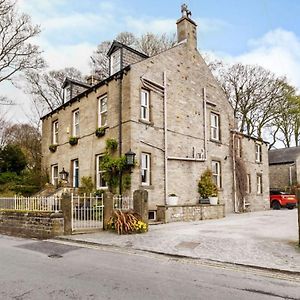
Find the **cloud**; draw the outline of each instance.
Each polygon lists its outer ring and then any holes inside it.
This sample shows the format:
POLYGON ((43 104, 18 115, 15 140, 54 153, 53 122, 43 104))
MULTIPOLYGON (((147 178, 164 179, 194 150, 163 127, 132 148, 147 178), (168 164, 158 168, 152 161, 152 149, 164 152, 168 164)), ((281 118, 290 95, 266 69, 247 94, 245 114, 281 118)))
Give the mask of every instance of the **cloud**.
POLYGON ((45 51, 44 56, 48 64, 50 69, 61 69, 67 67, 74 67, 79 69, 82 73, 87 74, 89 73, 89 63, 90 57, 95 47, 94 45, 87 43, 83 43, 72 45, 57 45, 57 46, 50 44, 45 43, 42 47, 45 51))
POLYGON ((262 37, 258 39, 249 41, 250 48, 248 52, 242 54, 234 58, 234 60, 247 64, 255 64, 260 65, 272 71, 278 75, 287 77, 291 84, 295 85, 300 90, 300 40, 295 33, 281 29, 276 29, 267 33, 262 37))
POLYGON ((131 16, 126 16, 124 19, 125 27, 130 31, 134 32, 134 33, 139 35, 148 32, 152 32, 157 34, 166 33, 170 33, 175 31, 175 25, 176 21, 173 19, 151 19, 147 17, 139 19, 131 16))
POLYGON ((222 20, 214 18, 196 18, 195 21, 198 25, 199 30, 198 28, 199 33, 203 33, 220 32, 231 26, 230 24, 222 20))
POLYGON ((300 91, 300 40, 295 33, 279 28, 278 29, 272 30, 268 32, 258 39, 252 39, 248 41, 248 50, 241 54, 236 56, 233 56, 228 53, 205 51, 207 54, 210 60, 216 59, 220 59, 229 64, 240 63, 254 65, 259 65, 273 72, 278 76, 283 76, 287 77, 288 81, 300 91))

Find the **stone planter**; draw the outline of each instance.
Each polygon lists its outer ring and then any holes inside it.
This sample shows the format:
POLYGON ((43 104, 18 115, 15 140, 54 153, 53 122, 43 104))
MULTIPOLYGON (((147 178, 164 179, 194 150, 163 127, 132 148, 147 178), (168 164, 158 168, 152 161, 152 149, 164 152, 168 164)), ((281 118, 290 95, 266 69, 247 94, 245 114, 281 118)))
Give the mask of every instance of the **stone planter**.
POLYGON ((167 201, 167 205, 178 205, 178 196, 168 196, 167 201))
POLYGON ((218 197, 209 197, 210 203, 210 205, 217 205, 218 203, 218 197))

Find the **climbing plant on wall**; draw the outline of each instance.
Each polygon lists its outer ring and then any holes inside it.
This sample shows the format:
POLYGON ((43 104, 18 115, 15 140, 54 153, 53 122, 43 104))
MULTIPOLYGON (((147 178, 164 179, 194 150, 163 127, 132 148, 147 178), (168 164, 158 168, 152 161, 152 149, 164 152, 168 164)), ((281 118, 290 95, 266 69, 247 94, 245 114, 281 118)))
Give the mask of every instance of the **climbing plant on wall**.
POLYGON ((122 190, 124 191, 130 188, 131 180, 130 174, 126 173, 127 171, 126 158, 124 154, 120 157, 116 156, 116 151, 118 147, 118 142, 114 139, 106 139, 106 151, 102 159, 100 164, 100 168, 104 171, 103 176, 107 183, 108 187, 111 192, 116 193, 120 183, 120 178, 122 178, 121 183, 122 181, 122 190))

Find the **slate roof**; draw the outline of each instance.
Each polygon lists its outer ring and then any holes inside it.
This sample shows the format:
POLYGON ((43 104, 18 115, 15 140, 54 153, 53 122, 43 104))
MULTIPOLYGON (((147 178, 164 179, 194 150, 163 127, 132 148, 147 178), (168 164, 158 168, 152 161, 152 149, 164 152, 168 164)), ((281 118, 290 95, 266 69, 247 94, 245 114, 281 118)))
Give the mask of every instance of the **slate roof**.
POLYGON ((110 48, 107 53, 108 58, 113 52, 114 52, 116 48, 124 48, 142 57, 143 58, 149 58, 149 56, 139 51, 132 47, 126 45, 118 41, 114 40, 110 48))
POLYGON ((300 155, 300 147, 291 147, 289 148, 284 148, 280 149, 270 150, 268 154, 269 154, 269 165, 279 164, 283 164, 294 163, 296 160, 300 155))

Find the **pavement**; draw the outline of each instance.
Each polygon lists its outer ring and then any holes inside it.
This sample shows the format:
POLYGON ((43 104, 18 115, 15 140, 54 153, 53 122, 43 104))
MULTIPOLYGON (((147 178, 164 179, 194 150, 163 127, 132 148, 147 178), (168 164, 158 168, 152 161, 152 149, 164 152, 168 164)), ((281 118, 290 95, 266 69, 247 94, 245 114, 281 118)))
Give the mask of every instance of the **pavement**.
POLYGON ((144 234, 117 235, 116 233, 108 231, 103 231, 95 233, 65 236, 58 238, 75 242, 88 243, 147 251, 162 254, 223 262, 270 269, 300 273, 300 249, 298 246, 298 228, 297 209, 291 210, 282 209, 277 211, 273 210, 229 215, 222 219, 191 222, 177 222, 166 224, 154 225, 150 225, 149 232, 144 234))

